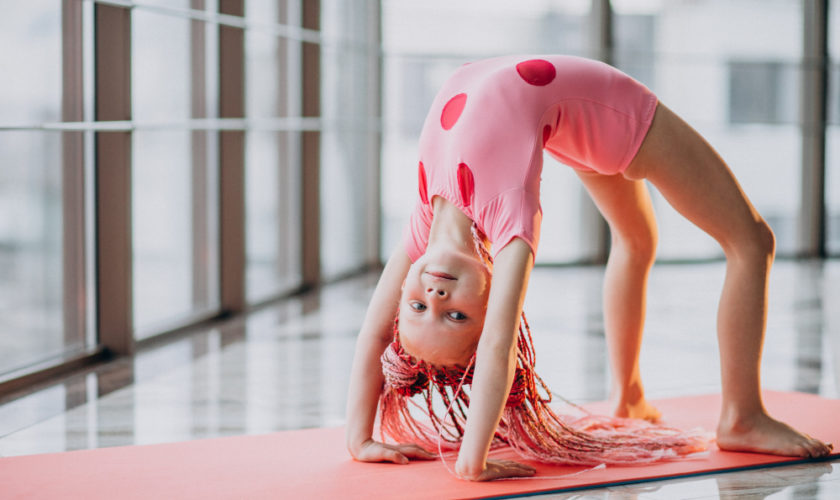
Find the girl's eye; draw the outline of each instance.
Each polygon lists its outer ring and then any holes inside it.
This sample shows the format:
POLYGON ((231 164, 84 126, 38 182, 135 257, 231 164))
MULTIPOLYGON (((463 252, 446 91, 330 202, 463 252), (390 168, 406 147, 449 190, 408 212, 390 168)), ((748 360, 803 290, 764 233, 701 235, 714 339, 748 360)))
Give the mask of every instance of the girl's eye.
POLYGON ((450 319, 457 321, 462 321, 468 318, 461 312, 456 311, 452 311, 452 312, 447 313, 450 319))
POLYGON ((408 305, 414 310, 420 312, 420 311, 424 311, 426 308, 425 304, 418 302, 413 302, 408 305))

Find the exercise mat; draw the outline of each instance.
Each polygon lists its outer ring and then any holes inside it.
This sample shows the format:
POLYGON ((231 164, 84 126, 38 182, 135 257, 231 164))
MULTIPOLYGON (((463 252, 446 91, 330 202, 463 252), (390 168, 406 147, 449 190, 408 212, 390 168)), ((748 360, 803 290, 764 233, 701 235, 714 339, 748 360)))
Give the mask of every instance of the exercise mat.
MULTIPOLYGON (((407 465, 358 463, 351 459, 345 448, 343 428, 326 428, 138 446, 128 446, 47 454, 0 458, 0 497, 5 499, 62 498, 107 499, 157 498, 186 499, 370 498, 503 498, 540 492, 556 492, 804 462, 809 460, 752 453, 721 452, 713 444, 710 452, 678 460, 637 466, 614 466, 593 470, 582 467, 551 466, 536 464, 537 474, 534 479, 474 483, 455 479, 440 461, 416 461, 407 465)), ((763 396, 771 414, 820 439, 840 445, 840 401, 802 393, 766 391, 763 396)), ((653 403, 662 411, 665 424, 685 429, 700 427, 714 431, 720 407, 720 395, 705 395, 657 400, 653 403)), ((518 458, 511 450, 500 449, 490 455, 497 458, 518 458)), ((593 404, 591 408, 603 411, 605 405, 593 404)), ((449 457, 449 467, 454 466, 454 457, 449 457)))

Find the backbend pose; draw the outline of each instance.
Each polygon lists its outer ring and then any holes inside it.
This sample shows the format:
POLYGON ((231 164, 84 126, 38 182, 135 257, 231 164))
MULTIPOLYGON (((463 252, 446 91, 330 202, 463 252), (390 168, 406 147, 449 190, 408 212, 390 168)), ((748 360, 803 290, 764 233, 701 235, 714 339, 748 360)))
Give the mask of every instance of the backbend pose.
POLYGON ((405 234, 405 244, 389 258, 371 300, 357 342, 348 397, 347 448, 356 460, 407 463, 410 458, 434 458, 427 448, 442 441, 446 449, 459 449, 454 472, 463 479, 485 480, 534 474, 534 468, 516 462, 487 459, 490 446, 505 442, 528 458, 565 463, 620 463, 657 460, 704 449, 705 443, 696 435, 645 423, 659 419, 659 412, 645 400, 639 367, 647 278, 654 259, 657 235, 651 202, 643 180, 651 182, 678 211, 718 241, 726 256, 726 276, 719 306, 717 323, 722 375, 722 408, 715 438, 720 449, 809 457, 826 456, 832 447, 768 416, 760 397, 760 359, 766 320, 768 277, 774 254, 774 234, 746 197, 729 168, 706 141, 640 83, 606 64, 570 56, 508 56, 468 63, 456 71, 437 94, 420 137, 419 197, 405 234), (589 417, 576 421, 556 416, 536 390, 542 382, 533 371, 533 355, 522 306, 539 238, 541 211, 539 200, 543 149, 574 169, 610 226, 612 238, 603 291, 606 336, 612 376, 611 403, 616 419, 589 417), (405 401, 413 394, 424 394, 432 428, 415 422, 405 401), (381 409, 381 428, 402 444, 388 444, 372 439, 377 406, 381 409), (430 397, 432 387, 439 389, 446 412, 439 418, 430 397))

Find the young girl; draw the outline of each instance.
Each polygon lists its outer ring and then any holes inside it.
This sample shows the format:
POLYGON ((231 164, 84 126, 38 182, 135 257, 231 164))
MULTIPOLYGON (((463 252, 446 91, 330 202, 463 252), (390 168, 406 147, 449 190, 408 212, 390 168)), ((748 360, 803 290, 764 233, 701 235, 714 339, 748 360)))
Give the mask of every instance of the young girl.
POLYGON ((454 471, 462 479, 485 480, 534 474, 534 468, 514 462, 487 459, 493 443, 507 443, 527 457, 566 463, 624 463, 677 456, 704 448, 697 436, 627 419, 573 421, 556 416, 539 394, 527 324, 519 318, 539 238, 541 211, 539 200, 543 149, 576 171, 611 228, 612 242, 604 282, 604 315, 613 386, 611 399, 615 416, 657 421, 660 413, 645 400, 639 367, 647 278, 654 259, 657 235, 652 206, 643 179, 654 185, 676 209, 719 242, 727 258, 726 277, 717 315, 722 375, 722 409, 715 439, 721 449, 810 457, 826 456, 832 447, 768 416, 760 397, 759 364, 766 319, 768 274, 774 257, 774 235, 742 191, 726 164, 698 133, 665 106, 645 86, 606 64, 568 56, 507 56, 470 63, 457 70, 437 94, 420 137, 419 196, 406 231, 405 244, 390 257, 375 290, 357 342, 348 398, 347 448, 356 460, 407 463, 410 458, 428 459, 435 456, 416 444, 460 449, 454 471), (405 399, 423 393, 432 428, 412 419, 405 399), (372 440, 373 425, 380 400, 382 429, 397 439, 413 439, 414 443, 392 445, 372 440), (447 412, 438 418, 431 400, 430 386, 438 387, 447 412))

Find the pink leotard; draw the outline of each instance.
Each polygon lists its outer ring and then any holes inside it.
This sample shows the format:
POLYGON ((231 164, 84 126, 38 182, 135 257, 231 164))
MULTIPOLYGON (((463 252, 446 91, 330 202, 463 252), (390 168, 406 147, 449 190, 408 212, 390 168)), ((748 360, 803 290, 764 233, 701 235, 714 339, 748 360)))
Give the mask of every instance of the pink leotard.
POLYGON ((492 242, 494 255, 517 236, 528 243, 535 256, 538 243, 542 212, 540 204, 540 182, 543 149, 563 163, 577 169, 590 170, 607 175, 623 172, 636 154, 651 124, 657 101, 655 95, 642 84, 609 65, 579 57, 553 56, 506 56, 465 64, 448 79, 435 98, 424 124, 420 139, 419 197, 405 234, 405 249, 413 262, 425 252, 433 215, 431 202, 435 196, 441 196, 461 209, 492 242))

